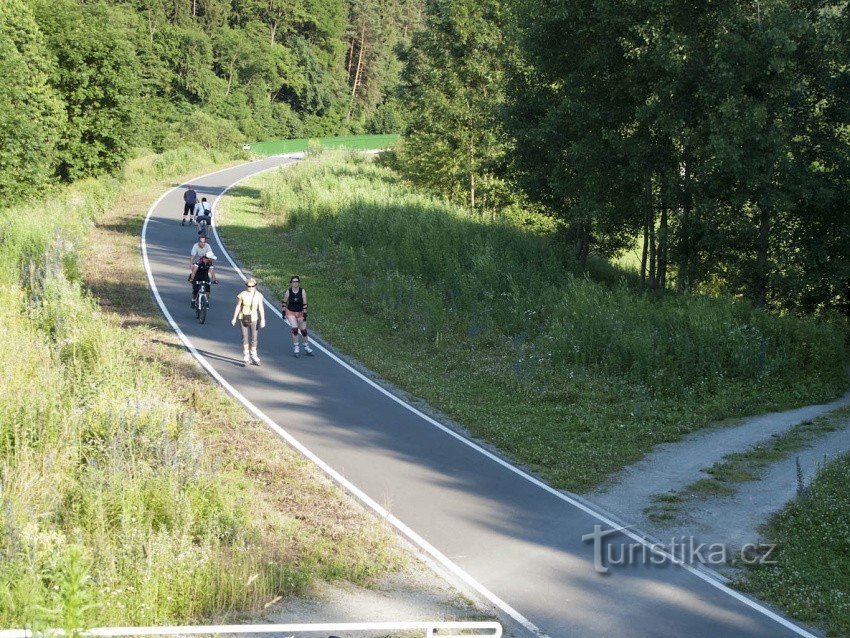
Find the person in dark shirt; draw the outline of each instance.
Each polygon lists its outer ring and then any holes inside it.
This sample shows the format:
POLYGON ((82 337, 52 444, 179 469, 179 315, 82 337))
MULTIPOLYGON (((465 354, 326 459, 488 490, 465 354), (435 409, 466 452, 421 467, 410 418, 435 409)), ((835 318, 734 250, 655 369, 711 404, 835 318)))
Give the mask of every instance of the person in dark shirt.
POLYGON ((188 189, 183 193, 184 207, 183 217, 181 221, 181 226, 185 225, 186 217, 189 216, 190 226, 192 222, 192 216, 197 200, 197 194, 192 185, 188 185, 188 189))
POLYGON ((300 349, 298 341, 300 334, 305 353, 309 356, 314 355, 308 339, 307 322, 307 293, 300 285, 300 280, 299 276, 292 276, 290 282, 291 286, 286 292, 282 301, 285 321, 290 325, 293 346, 293 356, 300 357, 300 349))
MULTIPOLYGON (((192 299, 191 306, 195 308, 200 282, 208 282, 217 283, 214 268, 214 262, 215 256, 212 252, 208 252, 197 260, 193 265, 190 273, 189 280, 193 285, 192 299)), ((211 297, 211 289, 208 287, 207 297, 208 301, 211 297)))

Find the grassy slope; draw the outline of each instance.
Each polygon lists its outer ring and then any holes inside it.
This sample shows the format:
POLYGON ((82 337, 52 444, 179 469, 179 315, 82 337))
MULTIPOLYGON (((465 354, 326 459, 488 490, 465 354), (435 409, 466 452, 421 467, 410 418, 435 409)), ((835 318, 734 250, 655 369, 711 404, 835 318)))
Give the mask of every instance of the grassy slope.
POLYGON ((330 341, 394 383, 436 407, 560 487, 583 491, 596 485, 612 472, 638 459, 655 444, 676 439, 715 420, 833 398, 844 388, 841 331, 814 321, 770 317, 741 305, 690 297, 649 300, 620 286, 606 287, 566 274, 556 250, 543 238, 502 226, 492 226, 410 191, 391 172, 357 160, 336 159, 262 176, 232 192, 221 232, 231 248, 265 282, 281 293, 293 272, 300 274, 311 295, 311 323, 330 341))
POLYGON ((776 564, 750 568, 739 584, 741 588, 776 604, 797 618, 824 627, 831 636, 850 636, 850 520, 850 455, 829 463, 816 477, 804 498, 798 498, 773 518, 764 536, 777 545, 776 564))
POLYGON ((385 529, 353 507, 335 488, 230 400, 191 364, 158 314, 146 286, 137 247, 141 217, 155 197, 185 170, 197 174, 226 159, 188 150, 157 157, 146 155, 131 161, 123 180, 92 180, 56 193, 54 204, 64 215, 47 223, 38 205, 7 211, 0 218, 3 240, 0 246, 0 320, 5 336, 0 342, 0 484, 4 506, 0 528, 0 627, 46 624, 65 626, 178 623, 258 609, 275 597, 299 589, 315 578, 347 578, 361 583, 402 561, 385 529), (90 284, 102 307, 84 290, 90 284))

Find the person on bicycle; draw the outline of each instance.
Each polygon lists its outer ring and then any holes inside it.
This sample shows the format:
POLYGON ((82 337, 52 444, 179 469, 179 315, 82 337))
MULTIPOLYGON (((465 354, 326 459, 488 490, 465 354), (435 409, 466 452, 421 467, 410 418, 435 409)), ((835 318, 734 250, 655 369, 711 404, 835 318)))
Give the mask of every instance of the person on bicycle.
MULTIPOLYGON (((192 266, 189 277, 189 281, 193 283, 192 299, 191 306, 196 308, 197 298, 201 282, 213 283, 217 283, 214 267, 214 261, 216 257, 211 251, 200 257, 192 266)), ((211 286, 207 285, 207 292, 208 308, 211 295, 211 286)))
POLYGON ((300 285, 300 277, 292 276, 290 280, 290 287, 286 292, 282 301, 282 308, 286 322, 290 325, 294 356, 300 357, 300 350, 298 340, 300 334, 303 347, 306 354, 312 357, 313 351, 308 341, 307 320, 307 293, 300 285))
POLYGON ((190 253, 190 259, 189 264, 191 269, 199 257, 200 257, 212 252, 211 248, 208 244, 206 236, 203 235, 198 238, 198 241, 193 246, 190 253))
POLYGON ((204 232, 201 227, 201 222, 204 222, 208 227, 211 222, 211 208, 207 201, 207 197, 203 197, 200 202, 196 203, 194 210, 194 217, 196 226, 200 234, 204 232))
POLYGON ((260 362, 257 352, 257 328, 265 328, 264 296, 256 288, 256 281, 253 277, 246 281, 246 289, 239 294, 231 323, 235 325, 239 318, 242 335, 243 359, 246 366, 249 362, 259 366, 260 362))
POLYGON ((197 194, 192 185, 188 185, 187 190, 183 193, 184 207, 183 217, 181 221, 181 226, 185 225, 187 215, 190 216, 189 220, 191 225, 191 215, 193 215, 194 209, 197 202, 197 194))

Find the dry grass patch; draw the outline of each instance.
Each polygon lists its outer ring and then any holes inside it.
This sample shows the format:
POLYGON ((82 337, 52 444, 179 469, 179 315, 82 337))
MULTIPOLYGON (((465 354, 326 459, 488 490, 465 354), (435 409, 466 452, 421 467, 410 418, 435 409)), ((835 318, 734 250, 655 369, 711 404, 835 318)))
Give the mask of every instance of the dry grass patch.
POLYGON ((168 388, 172 388, 175 398, 191 410, 201 401, 216 408, 204 411, 205 419, 193 425, 203 438, 208 453, 219 462, 223 471, 243 476, 251 482, 251 512, 264 531, 263 545, 278 548, 290 561, 309 566, 316 576, 328 579, 343 578, 367 585, 375 575, 402 568, 408 560, 385 524, 374 519, 260 422, 246 414, 243 408, 216 385, 211 385, 209 376, 193 361, 159 311, 148 288, 138 244, 143 220, 148 207, 164 189, 193 175, 186 175, 125 193, 114 208, 100 216, 90 234, 81 267, 84 280, 104 312, 131 334, 148 363, 158 367, 168 388))

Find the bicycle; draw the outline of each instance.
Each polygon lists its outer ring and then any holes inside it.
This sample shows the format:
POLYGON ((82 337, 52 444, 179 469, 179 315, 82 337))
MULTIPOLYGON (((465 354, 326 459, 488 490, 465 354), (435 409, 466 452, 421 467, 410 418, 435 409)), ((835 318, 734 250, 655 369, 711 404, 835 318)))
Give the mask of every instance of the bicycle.
POLYGON ((207 311, 209 307, 209 288, 210 282, 204 281, 200 281, 196 301, 196 317, 200 324, 204 324, 206 319, 207 311))

